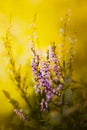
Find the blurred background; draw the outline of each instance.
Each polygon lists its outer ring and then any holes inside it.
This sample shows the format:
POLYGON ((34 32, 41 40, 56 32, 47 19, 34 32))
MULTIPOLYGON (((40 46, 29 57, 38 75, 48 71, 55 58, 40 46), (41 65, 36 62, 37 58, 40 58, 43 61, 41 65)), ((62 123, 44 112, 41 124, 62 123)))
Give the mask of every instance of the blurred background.
POLYGON ((11 33, 13 40, 13 50, 17 64, 22 63, 20 64, 25 64, 28 57, 30 57, 29 46, 29 40, 28 38, 30 34, 31 36, 29 29, 30 29, 30 25, 34 16, 35 13, 36 15, 36 19, 37 33, 39 37, 39 47, 44 50, 49 46, 50 42, 51 41, 55 41, 56 45, 60 44, 59 35, 59 31, 61 24, 61 18, 65 16, 68 9, 71 9, 71 17, 70 15, 71 20, 68 27, 68 34, 73 35, 73 32, 77 32, 78 39, 77 50, 75 57, 75 69, 77 77, 78 79, 80 76, 85 80, 83 81, 87 82, 87 67, 86 69, 87 63, 87 36, 87 0, 0 0, 0 122, 2 123, 4 120, 9 114, 13 109, 12 105, 8 102, 8 100, 4 95, 2 91, 4 89, 9 91, 14 99, 18 99, 20 101, 20 105, 23 106, 25 105, 24 101, 23 101, 18 93, 12 85, 9 78, 8 74, 7 61, 8 63, 3 45, 2 38, 5 34, 9 26, 11 19, 11 33))

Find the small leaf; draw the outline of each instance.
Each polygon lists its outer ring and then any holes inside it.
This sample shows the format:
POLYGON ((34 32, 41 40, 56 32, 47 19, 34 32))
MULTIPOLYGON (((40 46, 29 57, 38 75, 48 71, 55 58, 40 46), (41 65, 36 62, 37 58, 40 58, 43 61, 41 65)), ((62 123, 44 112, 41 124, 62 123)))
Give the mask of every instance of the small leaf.
POLYGON ((58 106, 62 106, 64 103, 63 99, 64 101, 64 97, 63 93, 62 93, 60 98, 58 102, 58 106))
POLYGON ((64 104, 70 104, 72 101, 72 90, 71 89, 67 89, 64 95, 64 104))
POLYGON ((65 116, 68 116, 69 112, 69 107, 66 105, 64 105, 62 110, 62 114, 65 116))
POLYGON ((11 98, 9 93, 7 91, 3 90, 4 95, 9 99, 11 98))
POLYGON ((68 74, 65 78, 65 84, 68 85, 70 84, 72 80, 71 81, 71 76, 69 75, 68 74))
POLYGON ((10 102, 13 106, 15 108, 19 108, 19 104, 18 101, 14 100, 15 99, 11 99, 10 102))

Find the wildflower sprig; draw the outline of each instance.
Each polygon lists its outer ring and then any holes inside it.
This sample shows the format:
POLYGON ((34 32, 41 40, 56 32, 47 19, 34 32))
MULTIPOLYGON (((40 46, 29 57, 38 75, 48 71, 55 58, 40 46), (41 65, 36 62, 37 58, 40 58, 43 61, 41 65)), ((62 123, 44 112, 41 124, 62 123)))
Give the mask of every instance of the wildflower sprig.
MULTIPOLYGON (((12 73, 13 77, 17 78, 15 76, 17 75, 15 63, 15 60, 12 53, 11 42, 11 40, 9 36, 10 36, 10 31, 9 29, 6 33, 5 37, 3 37, 4 47, 5 45, 7 56, 8 54, 9 66, 11 71, 9 72, 12 73)), ((11 79, 13 79, 12 76, 11 79)), ((10 76, 11 76, 11 75, 10 74, 10 76)))
POLYGON ((63 77, 67 77, 68 75, 71 76, 72 76, 72 67, 75 51, 75 47, 77 40, 77 33, 75 32, 73 36, 67 36, 69 35, 68 32, 68 27, 70 19, 71 11, 69 8, 66 14, 66 17, 65 18, 61 18, 61 19, 63 26, 62 24, 62 28, 60 28, 60 35, 62 39, 61 44, 59 44, 59 50, 61 50, 61 57, 60 58, 61 62, 61 66, 63 70, 63 77))
POLYGON ((7 32, 6 33, 5 37, 3 37, 3 41, 7 56, 8 60, 9 58, 8 62, 9 74, 12 81, 15 85, 17 89, 20 93, 21 96, 25 101, 30 108, 32 108, 29 101, 27 97, 27 86, 26 81, 27 77, 26 73, 25 76, 23 73, 22 75, 23 67, 20 66, 22 65, 17 66, 16 63, 16 61, 13 55, 12 47, 12 43, 10 29, 12 28, 8 28, 7 32))
POLYGON ((36 17, 37 17, 35 13, 34 16, 32 20, 32 23, 30 24, 30 28, 29 28, 31 36, 30 34, 28 37, 28 39, 31 46, 32 46, 32 42, 33 43, 39 47, 37 48, 41 48, 39 46, 39 40, 37 32, 36 21, 36 17))
POLYGON ((51 49, 48 49, 46 58, 45 59, 38 54, 37 53, 34 48, 31 48, 32 52, 33 50, 34 56, 31 64, 34 75, 34 77, 36 84, 34 87, 37 94, 38 94, 42 97, 41 100, 40 107, 41 105, 41 111, 44 111, 48 109, 49 108, 49 104, 54 96, 60 97, 61 96, 61 92, 60 91, 62 87, 62 83, 61 83, 60 79, 62 79, 62 76, 60 64, 57 56, 55 50, 56 52, 56 47, 54 42, 51 47, 49 48, 51 49))
POLYGON ((27 121, 27 120, 23 112, 23 109, 14 109, 14 111, 19 118, 26 123, 27 121))

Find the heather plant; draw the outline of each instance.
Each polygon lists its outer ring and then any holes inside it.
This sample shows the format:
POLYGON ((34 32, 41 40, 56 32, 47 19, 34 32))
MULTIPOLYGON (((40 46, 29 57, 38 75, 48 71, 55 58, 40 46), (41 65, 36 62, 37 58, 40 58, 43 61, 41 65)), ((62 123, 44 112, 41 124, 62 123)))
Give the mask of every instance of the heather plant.
POLYGON ((17 90, 22 98, 26 103, 27 109, 27 113, 25 109, 26 108, 21 108, 20 104, 17 100, 13 99, 9 93, 5 90, 3 90, 3 92, 13 106, 14 108, 14 115, 16 115, 21 121, 21 123, 24 123, 24 129, 37 130, 45 130, 49 129, 52 130, 60 128, 70 128, 74 128, 87 127, 86 101, 87 97, 82 94, 82 89, 85 88, 86 83, 80 79, 79 81, 77 80, 73 77, 74 71, 74 66, 73 68, 74 63, 75 45, 77 41, 77 35, 75 32, 73 36, 68 36, 67 30, 70 18, 70 11, 69 9, 64 20, 62 17, 63 23, 62 28, 60 28, 60 35, 62 40, 61 43, 58 48, 55 42, 51 42, 51 43, 45 55, 35 46, 36 42, 38 45, 38 39, 36 31, 37 31, 35 23, 36 18, 36 14, 34 17, 33 23, 30 25, 32 34, 33 35, 29 36, 31 46, 31 50, 33 55, 31 62, 31 66, 33 75, 33 79, 30 84, 29 78, 30 80, 29 73, 30 73, 29 66, 30 62, 26 60, 26 65, 22 66, 22 65, 17 66, 16 63, 12 50, 12 42, 11 38, 10 29, 8 29, 8 30, 5 37, 3 38, 3 42, 6 50, 9 61, 8 60, 9 74, 10 78, 12 82, 15 86, 17 90), (28 90, 30 89, 30 85, 32 87, 33 91, 31 98, 30 97, 28 90), (58 50, 61 50, 61 53, 58 53, 58 50))
POLYGON ((33 70, 36 83, 36 85, 34 86, 36 93, 40 95, 42 97, 40 105, 41 107, 41 111, 44 111, 49 108, 50 109, 48 104, 51 103, 51 99, 55 96, 60 97, 61 93, 60 90, 62 89, 62 85, 61 80, 63 80, 61 70, 59 61, 55 51, 56 47, 54 42, 52 46, 50 49, 50 52, 48 49, 46 59, 44 59, 37 54, 36 53, 34 49, 35 48, 31 48, 34 54, 34 57, 32 61, 32 70, 33 70))

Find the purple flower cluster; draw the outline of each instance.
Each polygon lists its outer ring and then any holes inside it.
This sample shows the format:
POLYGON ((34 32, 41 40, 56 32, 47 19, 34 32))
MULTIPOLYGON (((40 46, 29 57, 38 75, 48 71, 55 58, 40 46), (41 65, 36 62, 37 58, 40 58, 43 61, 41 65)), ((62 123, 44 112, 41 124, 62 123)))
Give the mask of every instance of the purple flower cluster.
MULTIPOLYGON (((55 44, 53 44, 50 49, 49 49, 47 53, 47 57, 46 58, 42 57, 39 56, 41 55, 36 54, 35 50, 34 52, 34 56, 32 62, 32 68, 34 75, 34 77, 36 85, 34 87, 37 94, 41 95, 41 100, 40 104, 41 108, 41 111, 44 111, 48 109, 49 105, 49 104, 54 96, 55 95, 59 97, 61 95, 60 92, 60 91, 62 87, 62 85, 60 81, 60 78, 62 78, 62 75, 59 61, 57 55, 55 51, 56 47, 55 44)), ((31 49, 34 50, 34 49, 35 48, 31 49)))
POLYGON ((53 75, 56 82, 57 81, 61 78, 62 78, 62 74, 61 70, 60 63, 58 56, 56 53, 56 48, 55 43, 52 44, 54 45, 50 47, 50 54, 51 62, 53 62, 53 73, 54 71, 53 75))

